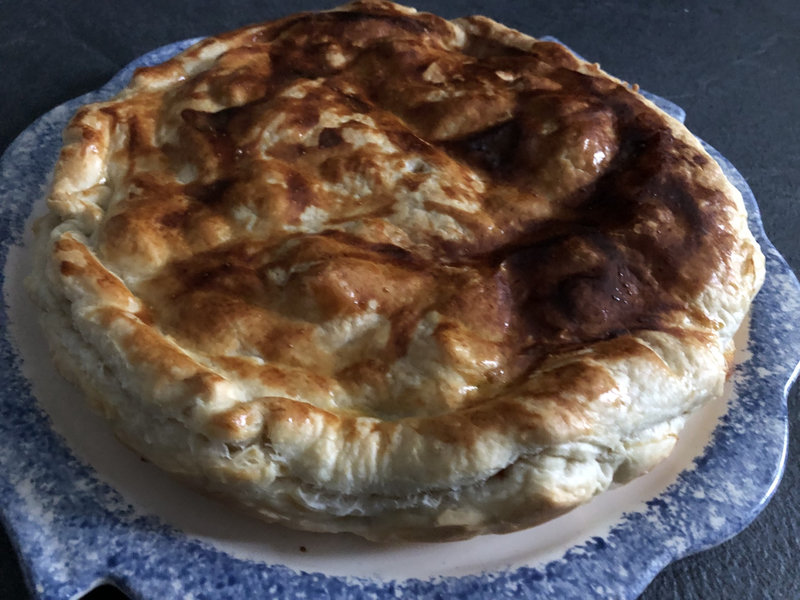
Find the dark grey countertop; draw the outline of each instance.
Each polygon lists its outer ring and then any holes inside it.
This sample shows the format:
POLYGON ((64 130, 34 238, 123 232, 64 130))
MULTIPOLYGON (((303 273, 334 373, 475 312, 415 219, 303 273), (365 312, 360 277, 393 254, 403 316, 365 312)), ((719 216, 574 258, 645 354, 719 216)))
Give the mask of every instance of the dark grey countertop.
MULTIPOLYGON (((687 125, 697 135, 712 144, 738 168, 749 183, 759 203, 768 236, 797 273, 800 265, 800 106, 800 3, 790 0, 761 3, 719 0, 702 3, 600 1, 548 2, 538 0, 501 2, 418 0, 414 6, 449 17, 480 13, 535 36, 554 35, 611 73, 681 105, 687 112, 687 125)), ((269 0, 214 2, 209 1, 119 0, 112 2, 77 0, 66 2, 0 0, 0 151, 34 119, 56 105, 102 85, 125 64, 146 51, 177 40, 210 34, 300 10, 331 7, 335 4, 309 0, 288 4, 269 0)), ((646 599, 800 598, 800 468, 798 464, 800 419, 796 389, 789 395, 790 445, 784 478, 769 506, 746 530, 720 546, 680 560, 663 570, 640 598, 646 599)), ((19 565, 7 537, 0 534, 0 598, 28 598, 19 565)))

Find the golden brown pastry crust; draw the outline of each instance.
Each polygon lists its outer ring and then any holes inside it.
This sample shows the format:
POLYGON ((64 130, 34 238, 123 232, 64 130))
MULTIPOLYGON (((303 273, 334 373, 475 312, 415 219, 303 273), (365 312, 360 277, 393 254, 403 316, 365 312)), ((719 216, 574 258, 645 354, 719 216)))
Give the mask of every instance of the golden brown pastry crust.
POLYGON ((446 20, 386 2, 357 2, 333 11, 293 16, 207 39, 160 66, 140 69, 116 99, 82 108, 69 125, 49 200, 50 215, 40 226, 37 271, 30 279, 60 369, 83 388, 126 443, 160 466, 269 519, 312 530, 351 531, 373 539, 451 539, 530 526, 581 504, 611 484, 643 473, 668 454, 688 413, 721 392, 733 338, 763 277, 763 258, 748 229, 740 196, 692 134, 629 87, 553 43, 538 41, 483 17, 446 20))

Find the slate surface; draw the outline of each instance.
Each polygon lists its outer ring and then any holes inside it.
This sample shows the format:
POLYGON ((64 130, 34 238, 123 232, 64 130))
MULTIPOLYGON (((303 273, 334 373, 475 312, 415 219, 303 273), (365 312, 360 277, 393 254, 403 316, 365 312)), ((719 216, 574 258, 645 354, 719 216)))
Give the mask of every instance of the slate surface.
MULTIPOLYGON (((743 173, 759 202, 767 234, 795 271, 800 270, 800 203, 794 201, 800 192, 800 4, 792 0, 779 0, 766 4, 719 0, 702 3, 650 2, 646 5, 614 0, 595 2, 510 1, 506 2, 417 0, 415 6, 449 17, 480 12, 533 35, 553 35, 615 75, 678 103, 687 111, 687 126, 714 146, 743 173)), ((131 59, 153 48, 180 39, 214 33, 299 10, 332 7, 334 2, 211 1, 119 0, 112 2, 74 0, 63 2, 0 0, 0 152, 37 116, 68 99, 100 86, 131 59)), ((785 476, 772 502, 748 529, 722 545, 680 561, 665 569, 645 591, 641 599, 800 598, 800 466, 798 398, 796 389, 790 396, 790 444, 785 476)), ((0 599, 29 598, 12 549, 4 535, 0 535, 0 599)), ((105 593, 94 593, 91 598, 113 597, 105 593)))

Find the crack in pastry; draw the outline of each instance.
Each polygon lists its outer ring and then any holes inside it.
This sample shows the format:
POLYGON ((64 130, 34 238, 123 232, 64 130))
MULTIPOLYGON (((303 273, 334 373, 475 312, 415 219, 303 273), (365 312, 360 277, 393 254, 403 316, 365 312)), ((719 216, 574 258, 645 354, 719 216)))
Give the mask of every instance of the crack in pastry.
POLYGON ((387 2, 367 1, 320 13, 305 13, 209 38, 163 64, 136 70, 129 86, 113 99, 81 108, 68 126, 48 202, 51 214, 38 225, 36 268, 28 283, 42 314, 58 368, 81 387, 125 443, 162 468, 269 520, 316 531, 350 531, 369 538, 445 540, 528 527, 582 504, 615 482, 625 482, 649 470, 668 454, 690 412, 721 393, 732 355, 732 339, 764 277, 763 256, 748 230, 742 199, 692 134, 629 87, 554 43, 538 41, 480 16, 448 21, 387 2))

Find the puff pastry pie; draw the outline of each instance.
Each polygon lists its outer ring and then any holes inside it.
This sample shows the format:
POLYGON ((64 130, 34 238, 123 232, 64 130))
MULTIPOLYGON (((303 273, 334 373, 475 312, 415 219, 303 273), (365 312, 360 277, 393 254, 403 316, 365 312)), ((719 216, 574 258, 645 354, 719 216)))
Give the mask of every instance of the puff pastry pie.
POLYGON ((446 20, 387 2, 368 1, 320 13, 300 14, 207 39, 161 65, 139 69, 118 97, 81 108, 67 128, 48 201, 50 214, 38 225, 36 269, 29 279, 58 368, 82 389, 125 443, 163 469, 268 520, 315 531, 349 531, 371 539, 445 540, 530 527, 587 501, 613 483, 625 482, 651 468, 669 453, 688 414, 721 392, 732 359, 732 339, 764 277, 763 257, 747 227, 742 199, 693 135, 631 88, 552 42, 538 41, 483 17, 446 20))

